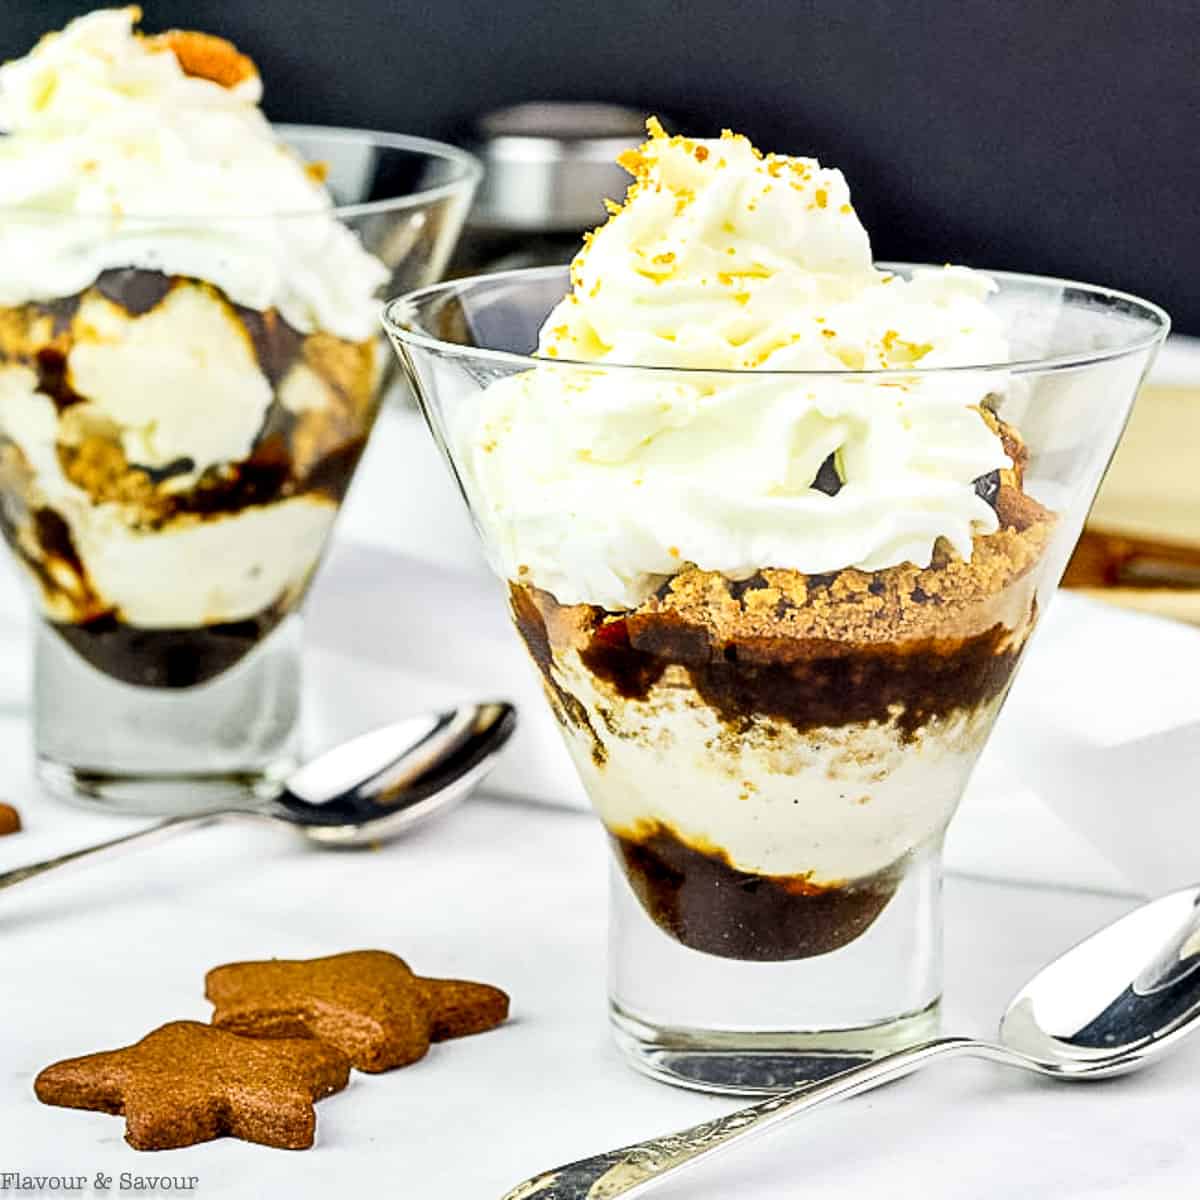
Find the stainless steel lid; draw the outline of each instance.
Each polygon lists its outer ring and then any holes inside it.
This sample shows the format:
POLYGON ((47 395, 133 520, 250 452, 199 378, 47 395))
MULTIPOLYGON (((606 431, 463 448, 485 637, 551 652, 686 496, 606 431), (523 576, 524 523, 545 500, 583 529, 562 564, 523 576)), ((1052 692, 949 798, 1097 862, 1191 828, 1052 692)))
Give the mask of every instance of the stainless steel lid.
POLYGON ((484 162, 485 175, 468 223, 475 228, 526 233, 578 232, 596 225, 604 219, 603 198, 622 198, 630 176, 614 162, 621 152, 644 141, 646 114, 638 110, 607 103, 535 102, 493 111, 477 121, 472 149, 484 162))

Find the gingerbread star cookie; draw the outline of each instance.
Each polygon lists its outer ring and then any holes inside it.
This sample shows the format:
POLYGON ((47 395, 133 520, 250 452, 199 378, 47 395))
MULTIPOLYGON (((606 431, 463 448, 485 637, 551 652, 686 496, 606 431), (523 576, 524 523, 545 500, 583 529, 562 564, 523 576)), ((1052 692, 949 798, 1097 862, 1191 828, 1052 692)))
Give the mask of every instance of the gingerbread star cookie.
POLYGON ((309 960, 276 960, 225 965, 208 972, 205 993, 215 1007, 212 1024, 237 1033, 266 1038, 308 1036, 338 1047, 360 1071, 379 1072, 409 1064, 425 1056, 431 1042, 487 1031, 507 1018, 509 1003, 506 993, 488 985, 463 981, 416 977, 404 961, 389 952, 365 950, 309 960))
POLYGON ((133 1046, 62 1061, 44 1069, 35 1080, 35 1094, 46 1104, 121 1114, 126 1116, 126 1141, 139 1151, 178 1148, 226 1135, 278 1148, 305 1149, 313 1144, 315 1129, 314 1101, 346 1087, 350 1064, 335 1047, 308 1039, 256 1041, 196 1022, 180 1021, 161 1026, 133 1046))
POLYGON ((22 829, 19 813, 14 807, 5 803, 0 803, 0 837, 18 832, 22 829))

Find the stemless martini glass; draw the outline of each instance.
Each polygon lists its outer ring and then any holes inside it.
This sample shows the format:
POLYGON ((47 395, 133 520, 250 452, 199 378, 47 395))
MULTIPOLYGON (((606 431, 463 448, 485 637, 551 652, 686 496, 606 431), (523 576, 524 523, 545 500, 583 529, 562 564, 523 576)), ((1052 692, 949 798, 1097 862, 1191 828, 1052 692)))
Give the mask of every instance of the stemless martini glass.
MULTIPOLYGON (((530 356, 540 325, 569 286, 565 270, 554 268, 458 281, 418 291, 387 306, 385 323, 431 429, 463 491, 577 767, 611 841, 610 1014, 618 1043, 639 1069, 686 1087, 740 1093, 776 1091, 933 1033, 941 994, 940 874, 943 837, 1039 615, 1056 587, 1146 371, 1170 323, 1156 306, 1106 289, 1045 278, 999 274, 992 305, 1007 329, 1010 360, 926 371, 736 372, 576 363, 530 356), (650 402, 669 391, 687 427, 660 432, 654 460, 670 471, 679 513, 705 504, 706 484, 733 468, 720 436, 692 436, 683 454, 674 442, 698 422, 723 420, 793 393, 866 423, 895 419, 904 388, 939 398, 938 420, 987 420, 1002 435, 1013 467, 977 479, 976 491, 995 509, 997 530, 976 536, 968 558, 939 543, 930 563, 806 576, 767 560, 749 578, 727 579, 682 562, 638 608, 612 611, 554 591, 514 554, 533 537, 573 526, 553 480, 565 454, 604 458, 586 436, 613 387, 650 402), (531 441, 519 507, 489 488, 491 444, 480 429, 489 390, 514 375, 542 405, 569 404, 574 419, 531 441)), ((587 581, 596 547, 618 532, 603 528, 603 491, 648 483, 594 470, 598 501, 551 550, 557 578, 587 581)), ((839 521, 838 494, 855 480, 855 443, 837 447, 837 486, 801 488, 789 503, 839 521)), ((901 530, 913 504, 897 483, 894 520, 901 530)))
POLYGON ((174 812, 275 786, 299 755, 301 607, 379 408, 392 359, 377 329, 356 342, 318 329, 302 335, 277 312, 228 304, 206 280, 219 268, 262 279, 269 295, 281 245, 317 264, 339 249, 334 239, 348 230, 387 271, 387 293, 425 285, 441 276, 482 172, 472 155, 417 137, 310 126, 281 126, 276 132, 324 174, 335 207, 295 213, 263 212, 263 197, 248 197, 249 216, 80 214, 28 208, 1 209, 3 248, 50 299, 0 308, 0 529, 29 582, 36 606, 33 728, 39 781, 52 794, 115 811, 174 812), (64 286, 48 265, 65 257, 64 247, 92 270, 86 290, 64 286), (179 263, 171 277, 145 267, 147 248, 170 240, 179 263))

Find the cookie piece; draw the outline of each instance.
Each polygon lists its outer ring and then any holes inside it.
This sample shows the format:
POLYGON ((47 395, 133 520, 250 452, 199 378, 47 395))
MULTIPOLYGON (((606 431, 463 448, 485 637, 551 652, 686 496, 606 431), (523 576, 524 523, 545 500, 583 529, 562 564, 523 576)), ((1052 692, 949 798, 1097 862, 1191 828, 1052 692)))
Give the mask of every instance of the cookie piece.
POLYGON ((10 805, 5 803, 0 803, 0 837, 19 832, 22 827, 18 811, 10 805))
POLYGON ((133 1046, 62 1061, 44 1069, 35 1080, 34 1091, 42 1103, 126 1115, 126 1141, 137 1150, 156 1150, 182 1147, 228 1135, 248 1141, 285 1149, 305 1149, 313 1145, 315 1125, 314 1101, 346 1087, 350 1064, 336 1048, 318 1041, 293 1039, 268 1042, 245 1038, 197 1022, 181 1021, 161 1026, 133 1046))
POLYGON ((236 87, 240 83, 259 76, 253 60, 241 52, 230 41, 217 36, 196 31, 172 29, 145 39, 151 49, 170 51, 175 55, 185 75, 207 79, 229 89, 236 87))
POLYGON ((482 983, 417 977, 402 959, 388 952, 365 950, 309 960, 274 960, 226 965, 215 968, 206 976, 206 995, 214 1005, 213 1024, 238 1033, 267 1038, 309 1036, 330 1043, 342 1051, 359 1070, 375 1073, 406 1065, 424 1057, 431 1042, 483 1032, 501 1023, 508 1016, 509 998, 503 991, 482 983))

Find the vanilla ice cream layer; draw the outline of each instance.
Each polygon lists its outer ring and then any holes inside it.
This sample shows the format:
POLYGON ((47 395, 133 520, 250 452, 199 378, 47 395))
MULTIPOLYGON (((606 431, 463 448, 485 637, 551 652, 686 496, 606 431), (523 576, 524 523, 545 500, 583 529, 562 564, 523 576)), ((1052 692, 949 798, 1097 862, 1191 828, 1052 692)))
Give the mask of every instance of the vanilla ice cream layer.
POLYGON ((302 591, 317 564, 337 513, 335 502, 317 495, 305 495, 272 504, 248 508, 192 524, 181 523, 150 533, 131 531, 118 520, 108 520, 107 506, 64 512, 79 556, 96 591, 114 606, 121 622, 143 628, 189 628, 250 618, 279 602, 291 602, 302 591))
POLYGON ((140 10, 130 8, 96 11, 43 38, 29 54, 0 68, 0 184, 0 305, 77 295, 108 268, 135 267, 209 280, 239 304, 262 311, 277 308, 291 326, 305 333, 319 328, 354 341, 377 333, 377 293, 390 274, 337 217, 328 193, 302 160, 276 137, 259 107, 262 85, 256 73, 231 87, 186 74, 172 50, 134 33, 140 10))
POLYGON ((225 300, 210 287, 181 282, 150 313, 132 318, 121 306, 92 291, 87 294, 72 325, 77 333, 67 360, 73 389, 87 400, 76 418, 112 422, 128 462, 157 469, 190 458, 193 479, 215 464, 247 458, 272 399, 272 390, 241 322, 225 300))
POLYGON ((599 690, 574 652, 555 658, 556 678, 582 705, 605 752, 598 757, 587 731, 565 730, 568 745, 594 807, 610 833, 638 838, 660 823, 703 852, 722 851, 733 867, 753 874, 806 877, 814 885, 834 885, 867 877, 898 863, 910 852, 940 837, 956 808, 972 768, 985 743, 1001 701, 999 697, 972 710, 929 722, 908 742, 893 723, 858 723, 799 732, 785 722, 759 717, 750 732, 733 732, 703 700, 672 670, 645 701, 626 700, 599 690))
MULTIPOLYGON (((12 365, 0 368, 0 431, 20 449, 33 477, 28 503, 53 509, 65 521, 91 587, 129 625, 151 628, 190 627, 249 618, 304 586, 317 562, 338 510, 334 501, 315 493, 200 519, 184 515, 164 528, 143 529, 131 526, 120 504, 96 502, 65 475, 58 455, 59 415, 51 399, 36 390, 37 378, 31 369, 12 365)), ((46 596, 49 618, 71 619, 72 613, 53 611, 54 597, 46 596)))
POLYGON ((918 269, 910 280, 877 270, 842 174, 810 159, 760 154, 741 136, 704 140, 668 137, 653 123, 650 141, 622 161, 636 177, 623 205, 589 239, 571 267, 572 290, 544 322, 538 352, 545 364, 499 380, 452 414, 456 459, 497 568, 505 578, 536 584, 564 604, 587 603, 613 610, 634 608, 686 563, 739 580, 768 565, 817 575, 849 567, 876 570, 904 562, 927 566, 939 537, 969 558, 973 538, 997 529, 995 511, 975 492, 975 479, 1012 465, 980 409, 989 395, 1006 388, 1004 370, 919 374, 927 368, 1005 363, 1009 354, 1003 324, 986 302, 995 285, 988 277, 959 267, 918 269), (840 482, 835 495, 817 479, 830 461, 840 482))

